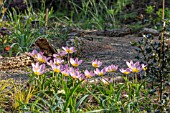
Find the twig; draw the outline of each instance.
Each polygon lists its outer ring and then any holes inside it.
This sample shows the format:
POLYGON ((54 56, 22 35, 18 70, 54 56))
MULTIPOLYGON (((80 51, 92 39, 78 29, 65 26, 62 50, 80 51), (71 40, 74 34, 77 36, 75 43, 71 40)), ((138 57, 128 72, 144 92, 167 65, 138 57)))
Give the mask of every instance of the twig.
POLYGON ((166 23, 164 19, 165 14, 164 16, 165 6, 165 0, 163 0, 162 7, 162 14, 163 28, 161 35, 161 39, 160 40, 161 44, 160 47, 161 45, 160 50, 160 68, 159 72, 160 78, 160 100, 162 100, 163 85, 163 75, 162 74, 164 73, 162 73, 164 70, 165 64, 164 66, 165 58, 164 45, 165 47, 164 42, 165 44, 164 39, 165 41, 164 36, 166 29, 166 23))

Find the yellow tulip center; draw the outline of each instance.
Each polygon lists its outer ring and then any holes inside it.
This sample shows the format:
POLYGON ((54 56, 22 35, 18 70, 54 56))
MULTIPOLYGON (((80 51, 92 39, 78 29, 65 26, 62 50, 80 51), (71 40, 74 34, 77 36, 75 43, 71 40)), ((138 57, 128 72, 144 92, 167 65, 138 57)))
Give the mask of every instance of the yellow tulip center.
POLYGON ((34 72, 35 75, 40 75, 40 72, 34 72))
POLYGON ((60 70, 56 68, 57 69, 52 70, 55 72, 59 73, 60 71, 60 70))
POLYGON ((79 66, 77 65, 79 64, 73 63, 71 64, 75 67, 79 66))
POLYGON ((133 67, 132 72, 137 73, 141 70, 136 69, 138 68, 134 68, 133 67))
POLYGON ((97 65, 99 64, 94 63, 91 65, 96 68, 100 67, 97 65))
POLYGON ((131 72, 125 71, 124 74, 127 75, 131 72))
POLYGON ((42 58, 38 58, 38 61, 43 63, 47 62, 42 58))

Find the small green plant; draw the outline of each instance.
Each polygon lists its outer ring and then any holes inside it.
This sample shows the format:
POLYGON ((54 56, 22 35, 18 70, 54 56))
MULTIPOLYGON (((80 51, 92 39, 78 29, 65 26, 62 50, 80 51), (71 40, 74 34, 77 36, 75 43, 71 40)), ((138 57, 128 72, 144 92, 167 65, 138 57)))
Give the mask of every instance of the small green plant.
MULTIPOLYGON (((163 100, 163 92, 165 92, 166 82, 164 81, 168 81, 169 77, 170 67, 170 62, 169 64, 170 56, 169 51, 170 49, 168 45, 165 40, 166 21, 164 19, 163 21, 163 29, 158 38, 154 37, 150 34, 146 35, 143 35, 143 39, 140 40, 140 41, 132 43, 133 46, 136 46, 136 51, 141 54, 136 57, 138 60, 141 59, 148 65, 147 76, 152 83, 152 87, 154 91, 151 93, 155 92, 156 89, 159 88, 159 99, 158 101, 162 104, 159 104, 158 110, 162 112, 163 112, 164 106, 162 102, 163 100)), ((162 17, 164 18, 164 16, 162 17)))
MULTIPOLYGON (((113 4, 113 3, 107 0, 108 1, 104 1, 102 0, 97 3, 93 0, 81 0, 81 2, 77 3, 72 0, 70 0, 70 4, 74 9, 74 11, 70 12, 70 16, 65 17, 68 19, 65 21, 67 25, 67 21, 70 25, 70 21, 73 25, 73 22, 77 22, 79 23, 75 25, 84 29, 98 29, 113 28, 117 28, 118 26, 118 21, 115 17, 115 16, 119 16, 118 13, 120 13, 123 8, 124 8, 126 4, 128 4, 132 2, 131 0, 124 0, 118 1, 113 5, 116 7, 111 7, 113 6, 109 4, 113 4)), ((61 19, 57 18, 60 20, 63 20, 61 19)))
MULTIPOLYGON (((161 29, 162 26, 158 26, 161 25, 162 21, 162 15, 163 11, 162 8, 160 8, 156 11, 155 12, 154 6, 147 6, 146 11, 145 9, 146 12, 149 16, 149 20, 151 24, 155 26, 156 27, 154 28, 161 29), (156 14, 153 13, 156 12, 156 14)), ((164 13, 165 18, 163 19, 169 20, 170 18, 169 14, 170 16, 170 9, 169 8, 165 8, 164 13)))
MULTIPOLYGON (((154 37, 150 34, 146 35, 144 35, 144 36, 140 41, 136 43, 137 42, 132 43, 133 46, 136 46, 136 51, 140 53, 141 54, 135 57, 138 59, 142 59, 142 61, 146 61, 144 62, 148 65, 147 76, 150 76, 150 79, 154 81, 159 78, 158 75, 160 64, 159 66, 160 55, 159 57, 160 49, 160 42, 155 40, 154 37)), ((169 63, 168 61, 170 56, 169 56, 168 52, 169 50, 166 44, 165 45, 165 49, 164 49, 166 56, 165 63, 166 65, 165 70, 167 70, 168 72, 169 67, 169 63)))
MULTIPOLYGON (((18 10, 13 8, 6 13, 7 15, 8 25, 10 25, 10 29, 9 27, 6 28, 11 30, 11 34, 7 36, 5 37, 7 38, 2 38, 3 40, 0 42, 4 43, 4 39, 5 40, 5 44, 3 44, 1 44, 5 46, 8 45, 10 46, 9 56, 11 56, 16 55, 20 53, 29 51, 32 45, 37 38, 43 36, 43 37, 47 37, 48 35, 48 31, 46 27, 48 27, 48 20, 52 18, 53 18, 53 11, 52 7, 49 11, 47 9, 47 12, 40 10, 35 13, 32 8, 33 7, 28 7, 27 12, 23 13, 19 12, 18 10), (45 20, 44 18, 47 14, 47 18, 45 20), (6 40, 7 39, 9 40, 6 40)), ((53 37, 57 36, 55 34, 54 32, 53 37)), ((4 46, 3 48, 5 48, 4 46)))
POLYGON ((9 36, 11 33, 11 31, 5 27, 1 28, 0 29, 0 41, 1 47, 0 51, 2 51, 3 55, 6 56, 7 56, 7 53, 8 55, 10 50, 11 46, 10 48, 11 38, 10 40, 9 36))
POLYGON ((9 17, 8 17, 10 20, 10 25, 13 26, 11 35, 10 36, 13 40, 12 39, 13 44, 11 46, 12 50, 17 53, 18 52, 24 52, 28 51, 31 45, 32 45, 36 38, 34 37, 38 37, 42 34, 40 34, 40 29, 32 29, 33 25, 32 26, 32 21, 33 21, 35 17, 34 16, 27 18, 26 16, 24 20, 24 18, 21 14, 17 14, 17 12, 14 8, 11 13, 10 11, 9 13, 9 17))
POLYGON ((10 107, 9 103, 8 105, 11 96, 13 84, 13 81, 14 83, 13 79, 9 79, 5 80, 0 80, 0 110, 1 108, 5 109, 9 109, 10 107))
POLYGON ((154 7, 152 6, 147 6, 146 11, 147 14, 152 14, 154 11, 154 7))
POLYGON ((155 8, 154 10, 154 6, 147 6, 145 11, 147 11, 145 12, 149 15, 149 19, 152 23, 153 21, 153 17, 152 16, 154 12, 155 8))
POLYGON ((18 85, 14 84, 13 92, 11 94, 11 98, 12 104, 11 108, 12 106, 12 111, 20 111, 21 109, 22 104, 28 104, 31 100, 33 97, 35 93, 35 88, 31 86, 29 87, 23 87, 22 85, 18 85))
POLYGON ((6 0, 1 0, 0 3, 0 23, 2 21, 5 15, 5 13, 7 9, 5 6, 6 0))
MULTIPOLYGON (((161 8, 156 12, 156 13, 158 17, 157 18, 156 20, 159 22, 161 22, 162 18, 162 12, 163 12, 161 8)), ((170 15, 170 9, 168 8, 166 8, 164 12, 165 16, 165 19, 170 19, 169 13, 170 15)))

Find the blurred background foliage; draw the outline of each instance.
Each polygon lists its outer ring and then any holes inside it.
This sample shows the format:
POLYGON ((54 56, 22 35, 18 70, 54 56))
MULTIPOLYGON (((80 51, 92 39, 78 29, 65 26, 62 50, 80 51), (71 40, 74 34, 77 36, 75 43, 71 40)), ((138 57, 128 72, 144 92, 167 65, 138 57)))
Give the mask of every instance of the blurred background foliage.
MULTIPOLYGON (((33 7, 31 8, 37 11, 40 10, 45 11, 46 8, 50 9, 52 8, 54 12, 54 17, 61 21, 61 20, 68 23, 79 23, 79 25, 85 29, 95 29, 118 28, 125 24, 137 29, 146 24, 151 26, 155 25, 154 27, 157 28, 156 25, 159 25, 161 21, 161 15, 162 1, 152 0, 141 0, 140 2, 137 0, 8 0, 4 0, 4 6, 7 7, 10 11, 13 7, 14 8, 21 11, 22 12, 28 11, 28 8, 33 7)), ((170 6, 170 1, 167 0, 165 4, 166 5, 165 18, 170 18, 170 9, 167 7, 170 6)), ((1 0, 0 4, 2 5, 2 0, 1 0)))

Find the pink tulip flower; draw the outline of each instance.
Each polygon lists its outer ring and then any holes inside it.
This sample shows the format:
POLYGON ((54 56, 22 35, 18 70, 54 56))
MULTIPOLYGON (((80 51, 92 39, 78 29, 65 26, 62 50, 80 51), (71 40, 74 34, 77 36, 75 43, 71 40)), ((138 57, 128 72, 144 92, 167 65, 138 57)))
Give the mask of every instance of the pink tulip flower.
POLYGON ((107 67, 105 67, 106 71, 109 72, 116 72, 116 71, 118 68, 118 66, 111 64, 113 65, 111 65, 107 67))
POLYGON ((93 71, 90 71, 86 70, 85 69, 84 74, 87 78, 90 78, 94 76, 95 74, 94 75, 93 71))
POLYGON ((142 68, 139 62, 133 63, 133 61, 129 61, 131 62, 126 62, 127 66, 130 68, 133 73, 139 73, 142 69, 142 68))
POLYGON ((31 53, 29 52, 28 54, 33 57, 36 58, 36 57, 38 53, 36 49, 34 49, 31 53))
POLYGON ((69 69, 64 69, 64 70, 60 72, 65 76, 69 76, 69 69))
POLYGON ((97 67, 95 71, 94 69, 94 73, 99 76, 104 76, 102 75, 106 74, 106 69, 105 68, 101 70, 100 71, 97 67))
POLYGON ((99 68, 102 64, 102 62, 97 60, 93 60, 92 62, 92 66, 95 68, 99 68))
POLYGON ((54 58, 54 62, 56 65, 60 65, 65 61, 63 59, 59 58, 54 58))
POLYGON ((44 63, 49 62, 47 61, 51 58, 49 56, 48 58, 40 53, 38 53, 37 56, 37 60, 42 63, 44 63))
POLYGON ((147 65, 143 64, 141 64, 141 66, 144 71, 147 70, 147 65))
POLYGON ((82 60, 78 60, 78 58, 75 59, 75 60, 72 58, 70 58, 70 64, 71 62, 72 66, 77 67, 82 63, 82 60))
POLYGON ((62 48, 67 54, 71 54, 77 51, 74 49, 76 48, 72 47, 68 48, 70 47, 62 47, 62 48))
POLYGON ((61 65, 55 65, 54 62, 51 66, 53 71, 57 73, 59 73, 63 70, 63 66, 61 65))
POLYGON ((69 72, 70 76, 75 79, 77 79, 81 77, 81 73, 77 70, 72 67, 70 67, 69 72))
POLYGON ((120 71, 121 72, 126 75, 130 74, 131 70, 130 68, 125 69, 121 68, 120 71))
POLYGON ((32 69, 35 75, 42 75, 44 72, 45 68, 45 64, 39 65, 39 62, 35 63, 37 64, 32 63, 32 69))

